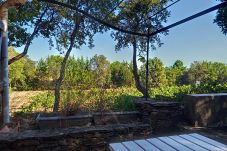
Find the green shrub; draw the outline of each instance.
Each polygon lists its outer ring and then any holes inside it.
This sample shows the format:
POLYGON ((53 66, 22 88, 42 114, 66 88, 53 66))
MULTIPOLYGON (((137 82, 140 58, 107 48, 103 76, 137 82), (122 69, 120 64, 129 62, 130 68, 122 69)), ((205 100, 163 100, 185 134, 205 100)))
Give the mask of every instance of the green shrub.
POLYGON ((208 83, 202 84, 195 86, 193 86, 193 92, 196 93, 220 93, 227 92, 227 83, 223 84, 216 84, 215 82, 212 82, 208 83))
MULTIPOLYGON (((115 89, 103 89, 93 88, 89 90, 65 90, 61 91, 61 98, 60 111, 68 113, 73 113, 82 111, 86 112, 105 111, 131 111, 135 110, 135 105, 134 107, 133 100, 134 96, 143 96, 136 88, 128 87, 122 87, 115 89)), ((149 90, 150 97, 155 100, 172 101, 181 101, 185 94, 201 93, 222 92, 227 92, 227 84, 220 85, 210 84, 201 85, 195 86, 187 85, 156 88, 153 88, 149 90)), ((54 93, 45 93, 39 95, 32 98, 33 102, 24 107, 22 111, 25 112, 50 111, 51 111, 54 103, 54 93)))
POLYGON ((44 94, 40 94, 36 96, 32 97, 32 102, 28 105, 24 107, 23 106, 22 112, 27 112, 29 113, 39 111, 51 111, 54 103, 54 95, 49 93, 42 93, 44 94))
POLYGON ((181 101, 183 96, 187 94, 191 94, 192 92, 192 87, 189 85, 185 85, 181 86, 169 86, 158 88, 153 88, 149 90, 149 93, 151 98, 156 100, 171 101, 181 101))

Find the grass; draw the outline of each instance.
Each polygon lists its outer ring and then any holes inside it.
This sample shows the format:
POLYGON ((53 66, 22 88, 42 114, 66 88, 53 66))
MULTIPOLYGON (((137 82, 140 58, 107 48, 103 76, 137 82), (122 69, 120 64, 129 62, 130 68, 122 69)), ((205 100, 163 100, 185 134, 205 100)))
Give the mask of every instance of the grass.
MULTIPOLYGON (((98 89, 96 88, 89 90, 84 91, 74 90, 61 91, 61 102, 60 107, 62 112, 91 112, 102 111, 100 112, 109 111, 134 111, 135 107, 133 103, 133 96, 141 96, 141 93, 139 92, 134 88, 127 88, 121 87, 123 88, 113 89, 98 89)), ((52 110, 54 102, 54 96, 53 92, 44 92, 44 93, 31 97, 32 101, 26 106, 22 108, 21 112, 27 113, 38 112, 49 112, 52 110)))
MULTIPOLYGON (((65 113, 70 113, 72 114, 76 112, 91 112, 102 111, 100 112, 109 111, 134 111, 135 107, 133 103, 133 96, 143 96, 136 88, 128 87, 122 87, 115 89, 99 89, 95 88, 88 90, 67 90, 61 91, 61 97, 60 110, 65 113)), ((48 92, 47 91, 43 92, 35 93, 38 95, 28 96, 23 96, 31 99, 24 99, 30 101, 25 102, 20 111, 25 113, 42 112, 48 112, 52 111, 53 106, 54 102, 54 95, 52 91, 48 92)), ((191 93, 191 86, 183 86, 179 87, 175 86, 176 87, 167 87, 154 89, 150 89, 149 93, 152 99, 156 100, 173 101, 181 101, 183 96, 187 94, 191 93)))

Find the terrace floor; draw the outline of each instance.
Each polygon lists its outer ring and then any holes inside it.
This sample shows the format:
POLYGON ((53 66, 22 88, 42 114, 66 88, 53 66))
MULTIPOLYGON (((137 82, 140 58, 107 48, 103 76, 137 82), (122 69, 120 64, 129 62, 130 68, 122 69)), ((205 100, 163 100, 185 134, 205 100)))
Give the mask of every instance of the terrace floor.
POLYGON ((198 133, 220 142, 224 144, 227 144, 227 127, 217 128, 211 128, 197 127, 193 127, 187 124, 180 124, 179 128, 173 131, 169 132, 157 132, 152 135, 152 137, 158 137, 172 135, 184 134, 191 133, 198 133))

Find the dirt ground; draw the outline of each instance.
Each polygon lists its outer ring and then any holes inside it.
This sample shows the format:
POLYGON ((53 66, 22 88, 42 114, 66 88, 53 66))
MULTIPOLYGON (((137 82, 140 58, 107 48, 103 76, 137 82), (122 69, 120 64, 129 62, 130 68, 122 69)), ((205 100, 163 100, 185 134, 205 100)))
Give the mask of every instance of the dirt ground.
POLYGON ((30 98, 39 94, 44 93, 44 91, 14 91, 10 93, 10 113, 13 114, 11 113, 17 112, 21 110, 23 106, 27 105, 33 100, 30 98))

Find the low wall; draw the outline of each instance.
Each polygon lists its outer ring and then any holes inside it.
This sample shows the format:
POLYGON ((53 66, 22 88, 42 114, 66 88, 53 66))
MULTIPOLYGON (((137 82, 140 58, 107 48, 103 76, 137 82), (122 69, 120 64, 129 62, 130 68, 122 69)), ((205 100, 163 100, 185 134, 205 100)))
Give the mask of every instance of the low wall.
POLYGON ((153 132, 166 131, 170 131, 176 128, 181 119, 182 111, 178 102, 169 102, 159 101, 147 100, 147 101, 143 98, 136 98, 134 102, 135 102, 137 108, 141 113, 143 117, 143 122, 151 125, 153 132))
POLYGON ((0 150, 3 151, 48 151, 52 150, 57 151, 90 151, 88 150, 99 151, 106 150, 108 143, 117 140, 117 141, 147 137, 151 135, 151 130, 150 125, 146 124, 122 124, 118 125, 99 126, 86 128, 75 128, 44 130, 33 130, 16 133, 0 134, 0 150))
POLYGON ((39 114, 36 120, 39 128, 42 129, 51 129, 58 128, 77 127, 87 127, 99 125, 118 124, 124 124, 137 123, 141 122, 141 115, 139 112, 133 111, 135 112, 106 112, 100 113, 102 112, 90 113, 86 113, 78 115, 69 116, 65 116, 54 113, 51 113, 39 114))
POLYGON ((188 95, 184 98, 185 108, 185 116, 187 120, 191 122, 194 126, 219 127, 226 126, 227 126, 227 93, 219 93, 215 94, 200 94, 188 95))

